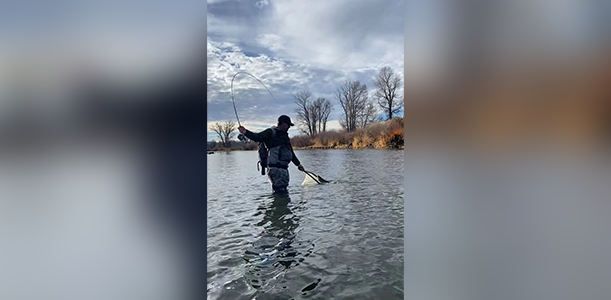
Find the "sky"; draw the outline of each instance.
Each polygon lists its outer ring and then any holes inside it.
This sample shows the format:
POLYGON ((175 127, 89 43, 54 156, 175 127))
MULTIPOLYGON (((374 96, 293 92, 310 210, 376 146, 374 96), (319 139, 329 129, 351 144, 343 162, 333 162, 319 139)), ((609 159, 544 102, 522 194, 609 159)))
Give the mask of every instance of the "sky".
MULTIPOLYGON (((367 1, 359 0, 312 0, 308 1, 290 0, 207 0, 207 47, 208 123, 231 121, 236 121, 230 94, 231 78, 239 71, 249 72, 261 80, 271 91, 273 98, 261 84, 249 76, 241 74, 236 77, 234 83, 234 96, 236 108, 242 125, 255 132, 273 126, 281 114, 289 115, 295 124, 295 106, 292 96, 300 91, 309 90, 314 98, 325 97, 333 104, 333 110, 329 119, 329 129, 340 128, 338 121, 341 114, 341 107, 333 92, 346 80, 358 80, 366 85, 372 94, 374 89, 374 77, 381 66, 389 66, 402 76, 404 67, 404 0, 367 1)), ((208 131, 208 140, 219 139, 214 132, 208 131)), ((293 136, 300 134, 297 129, 291 128, 289 134, 293 136)))

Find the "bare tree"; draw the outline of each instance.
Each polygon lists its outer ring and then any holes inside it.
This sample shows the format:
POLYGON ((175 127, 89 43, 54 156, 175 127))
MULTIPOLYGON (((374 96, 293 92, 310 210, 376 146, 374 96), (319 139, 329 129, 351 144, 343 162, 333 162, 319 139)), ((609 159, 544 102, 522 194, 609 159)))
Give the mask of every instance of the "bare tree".
POLYGON ((375 122, 376 122, 377 110, 373 102, 374 101, 367 101, 365 108, 362 113, 359 119, 359 124, 361 127, 365 127, 375 122))
POLYGON ((344 84, 337 89, 335 95, 339 101, 344 112, 340 124, 349 132, 354 131, 357 127, 362 125, 362 119, 367 107, 367 88, 365 84, 362 84, 358 81, 345 81, 344 84))
POLYGON ((330 114, 332 109, 332 105, 330 101, 325 98, 323 98, 322 102, 321 115, 320 124, 322 124, 322 132, 326 132, 326 127, 328 120, 330 114))
POLYGON ((235 130, 237 129, 236 124, 232 121, 227 121, 229 122, 224 123, 224 130, 225 140, 227 144, 227 146, 229 145, 229 141, 235 134, 235 130))
POLYGON ((218 134, 219 137, 222 145, 225 147, 229 147, 229 141, 233 136, 235 133, 236 128, 236 124, 232 121, 228 121, 224 123, 215 122, 215 123, 211 125, 211 129, 218 134))
POLYGON ((379 105, 387 115, 388 119, 392 119, 393 115, 401 111, 404 105, 404 100, 401 94, 397 94, 398 89, 402 88, 402 81, 400 77, 392 68, 385 66, 380 69, 376 77, 374 82, 376 89, 374 96, 377 100, 379 105))
POLYGON ((298 105, 295 111, 298 117, 300 125, 299 129, 304 133, 312 136, 313 134, 312 118, 311 105, 310 103, 312 94, 308 91, 302 91, 297 93, 294 97, 294 103, 298 105))
POLYGON ((316 133, 325 132, 326 130, 326 124, 332 107, 330 101, 323 97, 319 97, 313 102, 312 106, 312 110, 315 121, 315 129, 316 133))
POLYGON ((321 107, 317 99, 310 104, 310 108, 309 110, 311 114, 312 136, 316 135, 316 134, 321 131, 319 130, 320 124, 320 113, 321 107))
POLYGON ((221 123, 217 122, 216 122, 211 125, 210 126, 210 127, 219 137, 221 143, 224 144, 223 126, 221 123))
POLYGON ((298 116, 300 127, 300 131, 310 136, 313 136, 321 132, 326 131, 326 126, 332 107, 330 101, 323 97, 320 97, 313 101, 311 100, 312 94, 308 91, 304 91, 297 93, 294 97, 298 107, 295 111, 298 116))

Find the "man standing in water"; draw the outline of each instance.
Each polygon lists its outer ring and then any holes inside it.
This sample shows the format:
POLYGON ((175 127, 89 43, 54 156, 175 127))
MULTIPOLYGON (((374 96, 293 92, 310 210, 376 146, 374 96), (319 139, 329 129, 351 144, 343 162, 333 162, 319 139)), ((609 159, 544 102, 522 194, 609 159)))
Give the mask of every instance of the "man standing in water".
POLYGON ((278 119, 278 123, 276 127, 269 128, 259 133, 254 133, 245 129, 243 126, 238 127, 239 132, 248 138, 256 142, 263 142, 269 151, 268 162, 269 170, 268 175, 273 189, 275 193, 281 192, 285 192, 289 183, 289 177, 288 166, 291 161, 297 166, 300 171, 305 171, 304 167, 302 166, 294 153, 288 134, 289 126, 294 126, 289 117, 285 115, 281 115, 278 119))

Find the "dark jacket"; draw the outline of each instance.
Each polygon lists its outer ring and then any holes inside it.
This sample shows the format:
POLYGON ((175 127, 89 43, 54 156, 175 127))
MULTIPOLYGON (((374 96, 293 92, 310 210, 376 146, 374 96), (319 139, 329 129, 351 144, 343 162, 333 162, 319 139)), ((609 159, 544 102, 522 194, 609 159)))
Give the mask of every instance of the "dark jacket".
MULTIPOLYGON (((256 142, 261 142, 265 143, 266 147, 269 149, 280 146, 283 146, 290 150, 292 158, 290 159, 296 166, 300 166, 300 162, 296 156, 290 143, 290 139, 287 132, 273 128, 269 128, 259 133, 254 133, 247 130, 244 134, 246 137, 256 142), (273 134, 272 130, 276 130, 275 137, 273 134)), ((269 161, 274 161, 271 157, 269 161)))

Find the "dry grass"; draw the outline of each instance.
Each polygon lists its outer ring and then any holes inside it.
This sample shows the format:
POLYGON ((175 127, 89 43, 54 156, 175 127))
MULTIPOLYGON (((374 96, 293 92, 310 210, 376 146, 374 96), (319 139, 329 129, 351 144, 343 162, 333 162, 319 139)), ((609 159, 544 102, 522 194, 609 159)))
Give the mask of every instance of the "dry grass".
MULTIPOLYGON (((402 117, 397 117, 383 123, 373 124, 350 133, 345 131, 332 130, 318 134, 314 137, 303 135, 298 135, 291 138, 291 143, 295 149, 346 149, 350 148, 357 149, 399 149, 404 147, 404 122, 402 117)), ((247 150, 258 150, 258 144, 254 142, 245 143, 232 141, 229 148, 224 148, 217 144, 209 149, 214 151, 247 150)))
POLYGON ((319 134, 315 137, 301 136, 292 137, 292 143, 295 148, 308 149, 325 149, 329 148, 340 149, 344 149, 348 148, 359 149, 373 148, 378 149, 393 149, 402 148, 404 144, 404 138, 403 127, 404 125, 403 118, 398 117, 383 123, 373 124, 350 133, 343 131, 332 130, 319 134), (300 144, 295 143, 296 139, 300 144))
POLYGON ((290 139, 292 144, 294 148, 300 148, 309 147, 313 145, 313 141, 312 140, 309 136, 303 135, 297 135, 299 136, 295 136, 290 139))
POLYGON ((359 129, 354 132, 354 136, 352 140, 352 147, 356 149, 363 148, 369 148, 382 149, 391 148, 395 149, 403 147, 403 141, 404 137, 403 128, 403 118, 394 118, 384 123, 375 124, 359 129))

